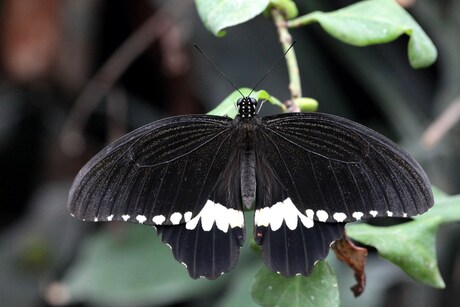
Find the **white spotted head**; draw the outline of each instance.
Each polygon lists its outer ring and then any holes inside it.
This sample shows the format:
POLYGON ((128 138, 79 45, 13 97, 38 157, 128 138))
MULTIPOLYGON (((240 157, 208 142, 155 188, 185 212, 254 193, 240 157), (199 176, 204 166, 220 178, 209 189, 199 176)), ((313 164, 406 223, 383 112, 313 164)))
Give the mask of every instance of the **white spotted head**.
POLYGON ((237 104, 239 115, 242 118, 252 118, 256 113, 257 102, 256 99, 249 97, 246 97, 238 99, 237 104))

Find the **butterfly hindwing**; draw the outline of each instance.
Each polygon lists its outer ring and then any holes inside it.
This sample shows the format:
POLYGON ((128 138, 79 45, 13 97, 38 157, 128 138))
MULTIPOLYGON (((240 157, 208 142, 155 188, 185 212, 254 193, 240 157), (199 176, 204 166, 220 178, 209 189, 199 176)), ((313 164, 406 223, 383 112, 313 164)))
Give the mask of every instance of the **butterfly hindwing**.
POLYGON ((343 236, 344 228, 344 223, 324 223, 316 221, 309 214, 298 210, 296 205, 286 192, 268 165, 264 163, 264 153, 260 152, 257 155, 257 181, 264 180, 264 185, 258 185, 254 218, 254 237, 257 244, 261 246, 264 262, 271 270, 279 273, 284 276, 309 275, 317 261, 325 258, 329 251, 330 244, 343 236))
POLYGON ((239 181, 234 181, 235 187, 229 191, 227 190, 223 180, 221 180, 212 193, 204 207, 196 217, 187 223, 173 226, 157 226, 158 231, 162 236, 162 240, 170 246, 175 258, 186 266, 189 273, 192 278, 205 277, 209 279, 214 279, 231 270, 235 265, 239 255, 239 251, 245 240, 244 229, 244 216, 241 210, 242 206, 239 188, 239 181), (228 192, 235 193, 234 197, 229 196, 228 192))
POLYGON ((263 152, 267 163, 289 196, 301 212, 310 212, 314 220, 322 222, 352 222, 358 220, 384 216, 407 217, 423 213, 433 205, 433 198, 429 182, 425 174, 417 162, 396 144, 372 130, 356 123, 336 116, 318 113, 291 113, 265 117, 258 126, 256 140, 258 148, 263 152))

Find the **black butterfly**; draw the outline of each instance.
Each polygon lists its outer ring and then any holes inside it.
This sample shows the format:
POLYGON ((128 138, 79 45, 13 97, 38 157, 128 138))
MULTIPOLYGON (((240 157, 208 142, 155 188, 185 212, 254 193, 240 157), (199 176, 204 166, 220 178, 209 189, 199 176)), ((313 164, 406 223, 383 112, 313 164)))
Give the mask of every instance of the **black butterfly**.
POLYGON ((317 113, 289 113, 259 118, 255 112, 257 101, 246 96, 237 102, 239 113, 235 119, 220 116, 198 115, 171 117, 151 123, 126 135, 104 149, 86 164, 76 177, 70 192, 68 206, 72 216, 85 221, 123 221, 155 226, 165 242, 170 246, 176 259, 186 266, 191 277, 216 278, 234 267, 245 238, 243 209, 254 209, 254 240, 261 246, 264 262, 272 270, 285 276, 308 275, 317 261, 326 257, 331 243, 343 236, 345 223, 377 217, 409 217, 423 213, 433 205, 433 198, 428 178, 417 162, 396 144, 372 130, 354 122, 332 115, 317 113))

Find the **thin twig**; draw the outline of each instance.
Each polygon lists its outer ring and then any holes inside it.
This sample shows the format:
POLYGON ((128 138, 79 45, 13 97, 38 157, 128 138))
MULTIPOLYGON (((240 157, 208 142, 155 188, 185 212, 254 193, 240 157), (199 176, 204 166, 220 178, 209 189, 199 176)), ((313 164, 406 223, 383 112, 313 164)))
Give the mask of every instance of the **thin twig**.
POLYGON ((91 113, 104 96, 110 91, 116 82, 131 64, 138 57, 157 39, 171 27, 170 14, 171 16, 171 7, 175 4, 175 13, 178 14, 178 7, 181 14, 186 11, 191 1, 186 1, 178 5, 177 1, 169 1, 141 25, 111 56, 102 66, 84 88, 76 100, 63 126, 60 137, 61 147, 64 152, 69 155, 77 155, 83 150, 84 142, 82 134, 82 129, 85 125, 91 113))
POLYGON ((439 141, 443 138, 448 131, 455 126, 455 125, 460 119, 460 97, 457 97, 441 114, 425 131, 422 136, 421 142, 426 148, 430 149, 437 145, 439 141))
POLYGON ((108 142, 110 143, 121 137, 122 135, 126 134, 127 124, 126 126, 127 118, 127 98, 126 93, 122 88, 116 87, 107 94, 107 120, 108 142))
MULTIPOLYGON (((301 87, 301 83, 298 65, 297 60, 294 49, 293 47, 286 55, 286 60, 289 78, 290 81, 289 88, 291 95, 291 100, 285 104, 292 103, 296 98, 300 98, 302 96, 301 87)), ((271 10, 271 14, 277 28, 279 36, 279 40, 282 46, 285 53, 292 44, 293 40, 288 30, 286 20, 284 16, 280 10, 274 8, 271 10)), ((291 109, 292 111, 292 104, 291 109)))

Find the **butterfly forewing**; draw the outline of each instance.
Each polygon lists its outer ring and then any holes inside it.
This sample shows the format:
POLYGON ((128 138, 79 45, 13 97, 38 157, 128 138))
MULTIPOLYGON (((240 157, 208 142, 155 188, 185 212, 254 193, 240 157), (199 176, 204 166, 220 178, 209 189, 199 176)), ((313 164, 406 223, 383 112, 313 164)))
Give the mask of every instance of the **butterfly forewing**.
POLYGON ((256 139, 257 145, 275 176, 300 212, 312 214, 314 219, 321 222, 348 222, 375 217, 390 216, 408 217, 423 213, 433 205, 433 199, 428 179, 418 163, 397 145, 372 130, 353 122, 336 116, 318 113, 291 113, 266 117, 261 120, 256 139))
POLYGON ((230 119, 202 115, 204 116, 193 116, 175 117, 155 122, 126 135, 98 154, 85 165, 76 178, 71 189, 68 206, 71 213, 78 218, 91 221, 98 220, 127 221, 152 225, 170 225, 182 223, 195 217, 205 205, 227 164, 229 155, 233 149, 231 139, 235 131, 230 119))

